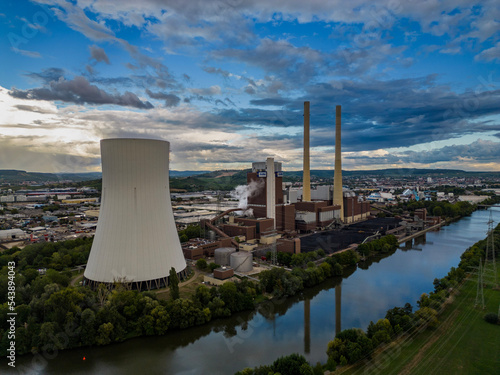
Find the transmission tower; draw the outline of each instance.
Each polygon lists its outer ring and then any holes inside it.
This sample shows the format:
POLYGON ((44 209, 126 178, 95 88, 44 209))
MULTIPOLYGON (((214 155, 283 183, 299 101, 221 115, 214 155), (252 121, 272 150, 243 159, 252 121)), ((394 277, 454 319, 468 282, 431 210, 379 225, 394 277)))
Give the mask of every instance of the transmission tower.
POLYGON ((484 300, 483 283, 483 266, 482 259, 480 259, 478 270, 478 279, 477 283, 478 283, 477 287, 477 291, 475 303, 475 307, 479 305, 481 301, 482 307, 484 310, 485 306, 484 300))
POLYGON ((277 265, 277 256, 276 243, 275 241, 272 245, 271 250, 271 264, 273 265, 277 265))
POLYGON ((485 255, 484 268, 483 272, 486 274, 488 280, 492 280, 494 288, 498 288, 498 281, 496 264, 495 255, 495 250, 494 246, 495 242, 494 226, 494 222, 492 218, 492 213, 490 210, 490 215, 488 223, 487 238, 487 242, 485 255))

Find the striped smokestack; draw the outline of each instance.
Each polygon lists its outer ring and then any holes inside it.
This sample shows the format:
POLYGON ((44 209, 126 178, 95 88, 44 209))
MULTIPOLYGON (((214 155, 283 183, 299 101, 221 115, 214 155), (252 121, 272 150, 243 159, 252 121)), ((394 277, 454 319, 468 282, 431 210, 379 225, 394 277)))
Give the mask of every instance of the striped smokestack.
POLYGON ((310 123, 310 102, 305 100, 304 105, 304 143, 303 166, 303 190, 302 201, 311 201, 310 182, 310 145, 310 137, 309 133, 310 123))
POLYGON ((336 126, 335 149, 335 162, 334 185, 334 190, 333 205, 340 205, 341 208, 340 213, 340 217, 343 222, 344 218, 343 200, 342 181, 342 172, 341 149, 341 106, 337 104, 336 109, 336 126))

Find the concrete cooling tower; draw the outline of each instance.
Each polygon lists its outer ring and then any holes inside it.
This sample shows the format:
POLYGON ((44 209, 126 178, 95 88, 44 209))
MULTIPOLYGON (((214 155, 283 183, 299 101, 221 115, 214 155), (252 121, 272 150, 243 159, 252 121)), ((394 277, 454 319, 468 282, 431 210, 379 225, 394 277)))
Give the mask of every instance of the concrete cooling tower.
POLYGON ((180 278, 186 277, 186 265, 174 221, 170 198, 169 181, 169 142, 149 139, 103 139, 101 143, 102 171, 102 192, 101 205, 97 228, 84 276, 85 284, 95 288, 101 283, 110 284, 116 282, 127 283, 132 289, 149 290, 167 286, 170 268, 174 267, 180 278))

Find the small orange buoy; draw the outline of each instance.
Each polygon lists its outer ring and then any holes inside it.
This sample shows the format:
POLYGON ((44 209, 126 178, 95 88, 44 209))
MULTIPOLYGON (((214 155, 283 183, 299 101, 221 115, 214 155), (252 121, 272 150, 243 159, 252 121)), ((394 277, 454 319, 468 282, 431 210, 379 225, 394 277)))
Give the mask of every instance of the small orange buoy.
POLYGON ((84 362, 86 359, 86 357, 83 357, 84 362))

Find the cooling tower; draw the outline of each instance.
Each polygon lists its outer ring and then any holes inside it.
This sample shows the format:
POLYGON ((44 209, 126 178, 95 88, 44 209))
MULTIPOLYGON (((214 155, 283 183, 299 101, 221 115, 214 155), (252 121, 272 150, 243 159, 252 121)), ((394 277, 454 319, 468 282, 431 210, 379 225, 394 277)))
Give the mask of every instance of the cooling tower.
POLYGON ((170 200, 169 181, 169 142, 149 139, 103 139, 101 143, 102 171, 102 192, 100 213, 96 232, 84 275, 86 284, 95 287, 100 283, 123 282, 138 290, 159 288, 168 285, 169 270, 174 267, 180 278, 185 275, 186 264, 176 229, 170 200))

